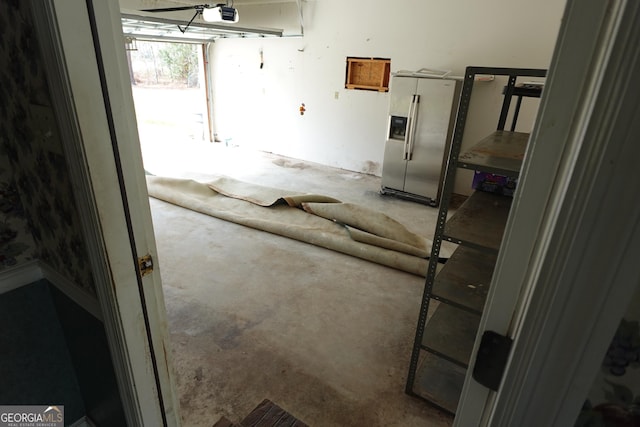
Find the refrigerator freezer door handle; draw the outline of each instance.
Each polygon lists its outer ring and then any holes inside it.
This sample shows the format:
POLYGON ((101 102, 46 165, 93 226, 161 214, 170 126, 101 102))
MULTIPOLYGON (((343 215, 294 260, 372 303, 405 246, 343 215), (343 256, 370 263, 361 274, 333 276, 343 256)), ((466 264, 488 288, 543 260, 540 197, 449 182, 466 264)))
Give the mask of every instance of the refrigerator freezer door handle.
POLYGON ((403 150, 403 160, 409 160, 409 152, 408 147, 410 143, 412 137, 413 119, 413 113, 415 106, 415 95, 413 95, 409 108, 407 123, 405 131, 405 136, 403 150))
POLYGON ((417 95, 413 95, 412 106, 410 113, 410 118, 408 143, 406 147, 404 159, 409 161, 412 160, 413 149, 415 136, 415 129, 417 118, 418 110, 420 99, 420 95, 415 94, 417 95))

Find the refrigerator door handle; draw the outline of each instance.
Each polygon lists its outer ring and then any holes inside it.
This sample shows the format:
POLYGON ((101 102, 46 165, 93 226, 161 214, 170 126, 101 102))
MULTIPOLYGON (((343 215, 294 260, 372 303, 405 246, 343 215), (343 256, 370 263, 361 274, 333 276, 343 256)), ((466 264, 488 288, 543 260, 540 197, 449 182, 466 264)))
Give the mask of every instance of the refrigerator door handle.
POLYGON ((410 103, 405 133, 404 143, 403 148, 403 160, 408 160, 409 154, 408 149, 408 145, 410 141, 411 137, 412 127, 413 122, 412 118, 413 114, 415 96, 414 94, 410 103))
POLYGON ((409 161, 412 160, 413 149, 415 136, 415 128, 417 120, 418 108, 419 107, 420 95, 414 94, 410 111, 410 118, 408 143, 405 148, 405 154, 404 159, 409 161))

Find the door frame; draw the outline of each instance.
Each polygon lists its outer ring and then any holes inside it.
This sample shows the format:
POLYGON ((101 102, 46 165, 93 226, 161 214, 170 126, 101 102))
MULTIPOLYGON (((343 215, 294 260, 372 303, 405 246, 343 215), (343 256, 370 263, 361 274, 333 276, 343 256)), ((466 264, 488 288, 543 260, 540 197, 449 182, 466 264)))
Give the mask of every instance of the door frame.
MULTIPOLYGON (((611 225, 611 213, 617 205, 603 202, 637 189, 638 183, 611 189, 608 183, 633 176, 633 170, 619 168, 581 185, 577 178, 585 176, 589 166, 603 166, 598 159, 624 162, 624 156, 614 159, 616 144, 589 144, 620 121, 619 129, 636 132, 639 119, 620 112, 617 103, 633 106, 632 74, 623 66, 605 68, 615 58, 628 68, 638 56, 639 43, 624 46, 624 40, 637 40, 637 25, 623 15, 637 17, 637 6, 622 0, 606 2, 569 0, 537 126, 532 137, 533 150, 527 156, 520 186, 508 224, 489 300, 487 315, 483 316, 481 330, 492 329, 515 337, 514 348, 498 394, 480 390, 481 400, 473 396, 474 380, 467 379, 455 425, 480 425, 480 418, 492 425, 561 425, 577 415, 576 403, 583 399, 614 329, 622 314, 618 309, 635 288, 632 255, 638 253, 637 211, 615 223, 615 230, 627 231, 627 250, 615 266, 602 267, 602 253, 580 252, 582 262, 564 252, 582 234, 560 233, 564 224, 577 233, 595 225, 611 225), (512 312, 500 314, 502 322, 488 315, 496 303, 497 290, 511 283, 524 283, 528 292, 511 294, 512 302, 524 316, 512 323, 512 312), (549 369, 549 355, 569 347, 573 350, 563 363, 568 370, 549 369), (554 157, 550 137, 563 135, 568 147, 554 157), (590 272, 605 278, 607 283, 579 282, 590 272), (597 17, 617 17, 604 26, 590 26, 597 17), (567 310, 575 300, 589 304, 588 308, 567 310), (586 196, 578 204, 572 196, 573 189, 586 196), (588 124, 597 112, 604 118, 589 128, 588 124), (544 166, 546 174, 534 174, 535 169, 544 166), (580 156, 588 156, 591 161, 576 162, 580 156), (576 328, 576 320, 587 320, 580 327, 576 328), (519 418, 523 423, 508 424, 519 418), (583 290, 596 290, 595 296, 583 290), (558 102, 561 94, 569 97, 558 102)), ((100 302, 128 422, 132 425, 163 425, 158 397, 163 398, 168 425, 179 425, 170 360, 157 356, 159 375, 152 375, 151 349, 169 358, 164 310, 158 272, 144 278, 143 293, 139 293, 133 254, 156 254, 140 154, 123 45, 119 37, 120 22, 117 2, 68 1, 33 1, 36 26, 47 65, 52 93, 83 222, 100 302), (109 69, 101 82, 94 46, 87 4, 96 10, 91 14, 101 49, 102 66, 109 69), (153 327, 151 344, 145 330, 138 328, 142 296, 147 302, 153 327), (139 231, 132 251, 128 229, 139 231), (105 105, 117 106, 108 118, 105 105), (122 142, 113 152, 113 135, 122 142), (110 95, 106 105, 102 93, 110 95), (73 97, 73 93, 92 95, 73 97)), ((603 242, 613 247, 622 247, 618 241, 603 235, 603 242)), ((635 154, 639 148, 623 146, 635 154)))
MULTIPOLYGON (((637 98, 640 87, 635 78, 640 71, 640 8, 635 1, 568 0, 538 115, 509 219, 477 337, 489 330, 511 337, 514 341, 498 392, 491 392, 467 375, 454 425, 529 426, 562 426, 573 425, 602 362, 606 350, 628 303, 640 281, 637 256, 640 251, 640 206, 634 198, 640 193, 640 184, 632 159, 640 158, 640 103, 637 98)), ((471 358, 475 361, 479 343, 477 338, 471 358)), ((473 372, 473 361, 468 372, 473 372)))
POLYGON ((122 35, 118 2, 85 0, 30 0, 35 29, 45 65, 55 115, 57 120, 82 226, 125 415, 128 425, 179 426, 180 420, 161 282, 144 173, 122 35), (143 276, 138 269, 138 257, 150 254, 154 264, 152 272, 143 276))

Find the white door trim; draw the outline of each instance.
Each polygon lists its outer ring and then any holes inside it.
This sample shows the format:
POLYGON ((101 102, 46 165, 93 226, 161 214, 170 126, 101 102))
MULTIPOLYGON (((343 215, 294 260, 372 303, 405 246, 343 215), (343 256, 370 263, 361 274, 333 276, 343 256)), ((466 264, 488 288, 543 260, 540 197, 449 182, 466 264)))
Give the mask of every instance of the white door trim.
POLYGON ((43 274, 40 268, 38 260, 32 260, 0 271, 0 295, 4 293, 9 292, 18 288, 32 283, 43 278, 43 274))
MULTIPOLYGON (((637 255, 640 251, 638 202, 632 199, 640 193, 640 185, 632 161, 640 156, 640 145, 636 144, 639 123, 637 94, 638 52, 638 4, 625 1, 569 0, 567 5, 538 116, 505 235, 478 335, 489 329, 515 339, 499 392, 494 394, 467 376, 454 425, 531 426, 572 426, 591 384, 628 299, 638 283, 637 255), (622 206, 617 200, 630 200, 622 206), (610 255, 615 262, 607 262, 610 255)), ((472 354, 477 353, 478 340, 472 354)))
POLYGON ((21 287, 30 285, 44 278, 79 306, 91 314, 100 321, 103 321, 100 307, 97 299, 62 275, 46 263, 40 260, 32 260, 13 267, 0 271, 0 295, 12 291, 21 287))
MULTIPOLYGON (((640 83, 637 78, 640 73, 640 3, 629 1, 590 2, 571 0, 566 18, 569 27, 577 15, 583 23, 590 14, 589 9, 600 8, 600 26, 590 26, 590 33, 596 37, 596 49, 589 65, 589 85, 585 87, 571 136, 566 142, 568 154, 555 196, 551 202, 547 238, 534 263, 537 267, 530 278, 532 285, 521 310, 524 315, 517 327, 512 353, 501 389, 497 395, 490 424, 497 426, 573 426, 596 376, 610 342, 632 296, 640 283, 638 256, 640 252, 640 183, 637 172, 637 160, 640 156, 640 83)), ((579 52, 585 41, 585 31, 572 32, 574 26, 565 32, 556 62, 555 75, 557 85, 563 85, 571 75, 561 75, 575 60, 565 52, 579 52)), ((541 128, 551 124, 554 115, 541 117, 541 128)), ((561 86, 557 96, 566 95, 561 86)))
POLYGON ((31 6, 65 154, 84 233, 101 310, 128 425, 179 426, 178 406, 171 367, 171 358, 158 265, 149 276, 139 278, 136 263, 137 254, 150 253, 157 263, 157 259, 132 99, 120 26, 120 15, 117 2, 94 2, 90 0, 69 0, 62 2, 48 1, 32 1, 31 6))

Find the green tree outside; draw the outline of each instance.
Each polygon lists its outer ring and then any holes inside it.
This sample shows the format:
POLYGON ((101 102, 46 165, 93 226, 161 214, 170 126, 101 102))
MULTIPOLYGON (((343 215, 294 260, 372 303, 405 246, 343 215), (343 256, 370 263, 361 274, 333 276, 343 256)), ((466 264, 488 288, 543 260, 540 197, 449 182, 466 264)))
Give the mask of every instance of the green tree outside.
POLYGON ((169 43, 159 51, 160 58, 169 71, 171 79, 175 81, 184 81, 188 86, 192 87, 197 86, 198 63, 197 58, 196 45, 191 44, 169 43))

